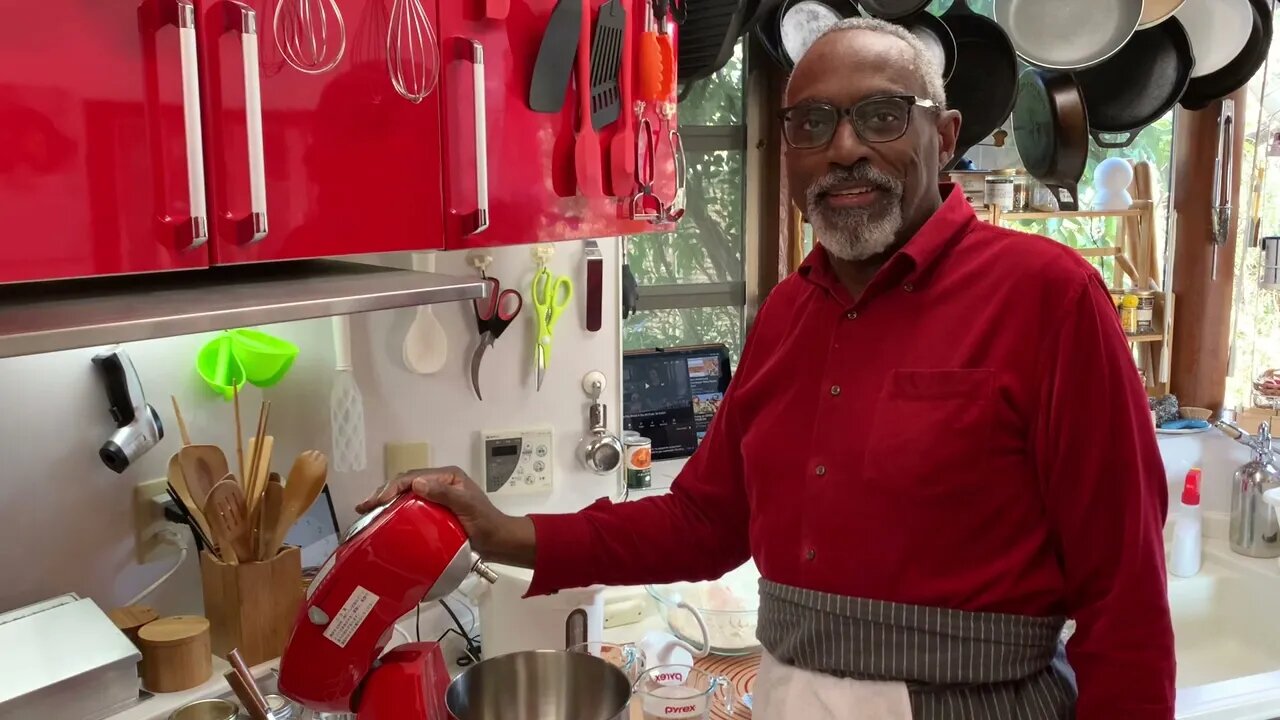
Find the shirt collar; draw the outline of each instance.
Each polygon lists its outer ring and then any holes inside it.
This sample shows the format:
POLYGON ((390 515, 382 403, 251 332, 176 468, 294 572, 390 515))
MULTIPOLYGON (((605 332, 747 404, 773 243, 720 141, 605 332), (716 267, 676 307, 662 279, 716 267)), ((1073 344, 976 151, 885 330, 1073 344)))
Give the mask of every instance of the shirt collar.
MULTIPOLYGON (((977 218, 964 193, 951 182, 939 185, 944 202, 907 243, 885 263, 873 284, 878 284, 881 275, 891 274, 902 277, 902 281, 919 286, 951 245, 964 235, 977 218)), ((830 290, 842 287, 831 266, 830 258, 822 245, 816 242, 814 248, 798 270, 802 277, 830 290)))

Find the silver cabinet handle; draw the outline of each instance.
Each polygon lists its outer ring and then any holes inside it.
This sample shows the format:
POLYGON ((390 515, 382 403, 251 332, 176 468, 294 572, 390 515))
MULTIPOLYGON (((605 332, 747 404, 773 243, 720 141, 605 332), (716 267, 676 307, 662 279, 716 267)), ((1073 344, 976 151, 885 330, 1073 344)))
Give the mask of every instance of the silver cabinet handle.
POLYGON ((185 142, 189 207, 190 240, 183 249, 189 251, 203 246, 208 241, 208 222, 203 149, 203 139, 200 97, 196 23, 196 12, 192 2, 177 0, 176 4, 176 23, 179 32, 185 142))
POLYGON ((256 13, 250 6, 237 2, 227 3, 239 10, 239 22, 231 22, 231 29, 239 31, 242 50, 250 192, 251 232, 247 244, 258 242, 268 234, 267 194, 265 172, 263 123, 258 46, 258 26, 256 13))
POLYGON ((487 133, 487 94, 484 67, 484 47, 479 41, 471 40, 473 69, 475 142, 477 208, 478 224, 471 234, 477 234, 487 229, 490 224, 487 133))

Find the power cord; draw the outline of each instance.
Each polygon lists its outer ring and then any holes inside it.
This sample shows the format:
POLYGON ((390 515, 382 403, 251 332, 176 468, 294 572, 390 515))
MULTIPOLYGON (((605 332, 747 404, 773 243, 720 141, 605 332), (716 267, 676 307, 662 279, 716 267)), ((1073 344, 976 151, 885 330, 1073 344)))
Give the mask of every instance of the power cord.
POLYGON ((189 547, 186 536, 172 524, 167 524, 155 533, 159 538, 177 547, 180 553, 175 564, 158 579, 124 604, 125 606, 134 605, 154 592, 164 583, 169 580, 186 561, 189 553, 189 547))
POLYGON ((465 667, 474 662, 478 662, 482 654, 482 648, 478 638, 472 636, 475 626, 475 619, 474 612, 467 608, 472 620, 472 625, 470 629, 464 627, 460 619, 443 597, 438 602, 445 610, 457 627, 448 629, 437 639, 438 643, 450 634, 454 634, 463 639, 465 644, 464 655, 458 658, 457 662, 460 667, 465 667))

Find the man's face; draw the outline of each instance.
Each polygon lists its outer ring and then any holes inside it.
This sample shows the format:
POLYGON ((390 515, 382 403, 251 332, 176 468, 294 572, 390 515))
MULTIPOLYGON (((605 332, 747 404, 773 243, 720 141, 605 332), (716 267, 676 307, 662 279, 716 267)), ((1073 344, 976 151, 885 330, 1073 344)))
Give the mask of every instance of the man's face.
MULTIPOLYGON (((859 138, 848 118, 840 120, 828 145, 810 149, 786 148, 786 167, 793 201, 804 210, 819 240, 835 257, 855 261, 877 256, 892 246, 903 227, 917 229, 936 207, 939 168, 954 154, 960 114, 913 106, 905 135, 889 142, 867 142, 859 138)), ((848 30, 827 35, 812 46, 793 73, 786 103, 789 107, 823 102, 844 110, 868 98, 897 95, 927 96, 927 90, 913 69, 911 47, 897 37, 866 30, 848 30)))

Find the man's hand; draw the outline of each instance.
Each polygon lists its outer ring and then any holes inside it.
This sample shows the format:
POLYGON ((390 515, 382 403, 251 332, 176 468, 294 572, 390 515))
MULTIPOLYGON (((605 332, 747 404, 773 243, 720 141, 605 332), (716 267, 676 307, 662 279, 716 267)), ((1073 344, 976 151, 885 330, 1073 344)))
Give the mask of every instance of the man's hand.
POLYGON ((402 475, 357 506, 356 510, 362 514, 389 502, 402 493, 411 491, 427 500, 444 506, 455 514, 469 537, 473 549, 484 558, 498 562, 525 567, 533 567, 535 542, 533 522, 527 518, 509 516, 498 509, 481 488, 456 466, 411 471, 402 475))

